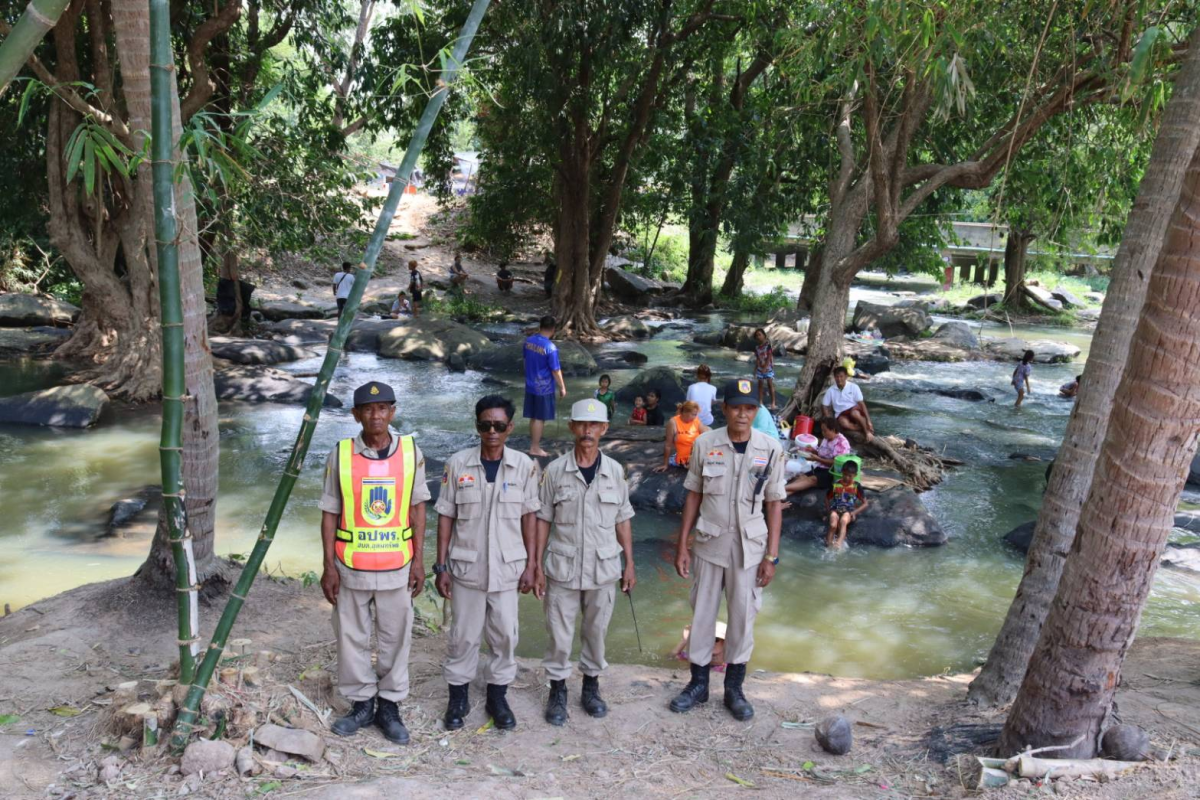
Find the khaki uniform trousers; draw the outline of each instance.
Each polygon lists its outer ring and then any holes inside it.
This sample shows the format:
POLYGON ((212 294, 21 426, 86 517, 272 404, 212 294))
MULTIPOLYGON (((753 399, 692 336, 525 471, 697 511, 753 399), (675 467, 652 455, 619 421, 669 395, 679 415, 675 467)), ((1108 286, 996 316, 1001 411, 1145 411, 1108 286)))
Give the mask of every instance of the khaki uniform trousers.
POLYGON ((715 643, 715 633, 722 594, 724 594, 728 613, 725 646, 725 662, 733 664, 744 664, 749 661, 754 645, 753 630, 755 619, 762 603, 762 588, 757 585, 757 564, 747 568, 742 566, 744 561, 739 543, 728 567, 723 567, 694 555, 691 564, 693 579, 691 602, 694 612, 688 648, 690 662, 699 666, 710 664, 715 643))
POLYGON ((582 608, 583 614, 581 637, 580 671, 587 676, 599 676, 607 666, 605 658, 605 639, 615 603, 616 584, 612 583, 600 588, 588 590, 573 589, 555 581, 548 581, 545 601, 546 623, 548 638, 543 665, 550 680, 567 680, 572 672, 571 653, 574 639, 576 618, 582 608))
POLYGON ((446 683, 453 685, 467 685, 475 678, 480 658, 480 643, 485 638, 491 651, 484 664, 484 677, 488 684, 509 685, 518 674, 515 653, 518 640, 518 589, 490 592, 469 588, 452 581, 451 610, 453 615, 443 673, 446 683))
POLYGON ((341 586, 332 613, 332 622, 337 642, 338 674, 338 690, 350 701, 366 701, 378 696, 394 702, 404 701, 409 695, 409 662, 413 613, 412 596, 406 586, 408 572, 405 566, 401 588, 390 590, 359 590, 341 586), (374 668, 371 662, 371 632, 375 629, 378 652, 374 668))

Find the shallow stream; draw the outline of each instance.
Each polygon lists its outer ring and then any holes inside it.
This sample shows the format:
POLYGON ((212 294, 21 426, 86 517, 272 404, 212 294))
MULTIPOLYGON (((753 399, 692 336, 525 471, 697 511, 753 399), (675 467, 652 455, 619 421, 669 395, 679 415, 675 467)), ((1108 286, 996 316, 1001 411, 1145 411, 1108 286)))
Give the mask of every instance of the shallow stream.
MULTIPOLYGON (((1008 458, 1011 452, 1050 456, 1066 424, 1070 405, 1056 397, 1057 388, 1080 371, 1080 363, 1035 367, 1032 396, 1016 411, 1009 379, 1013 365, 984 362, 960 364, 902 363, 862 384, 879 430, 908 436, 968 462, 922 498, 952 536, 948 546, 919 550, 858 547, 831 557, 818 544, 784 539, 777 579, 767 590, 756 630, 755 668, 892 679, 971 669, 985 656, 1021 575, 1022 559, 1003 545, 1002 534, 1037 515, 1047 465, 1008 458), (934 387, 972 387, 995 397, 995 402, 972 403, 931 394, 934 387)), ((88 540, 77 533, 101 518, 113 501, 157 480, 157 414, 110 412, 99 427, 86 432, 0 426, 0 601, 17 607, 84 583, 131 574, 149 547, 145 538, 88 540)), ((222 405, 218 554, 247 553, 253 543, 303 413, 299 406, 222 405)), ((379 359, 371 354, 351 354, 339 368, 330 390, 348 402, 354 386, 373 378, 393 384, 400 399, 397 426, 402 433, 415 433, 424 452, 441 459, 473 441, 471 407, 478 396, 497 387, 480 385, 480 373, 453 374, 440 365, 379 359)), ((634 594, 643 650, 639 651, 627 600, 620 599, 608 637, 610 661, 663 664, 689 618, 687 582, 674 576, 670 546, 678 518, 642 511, 633 521, 640 584, 634 594)), ((270 571, 295 576, 321 569, 318 501, 323 461, 336 441, 357 431, 348 410, 325 410, 267 563, 270 571)), ((1170 570, 1161 570, 1142 622, 1142 634, 1200 637, 1200 583, 1170 570)), ((683 368, 702 360, 692 334, 724 324, 717 315, 667 326, 646 343, 610 345, 603 349, 637 348, 654 364, 683 368)), ((32 362, 0 363, 0 393, 11 394, 55 384, 59 368, 32 362)), ((540 657, 545 638, 540 606, 533 598, 522 597, 521 656, 540 657)), ((702 353, 719 379, 749 373, 748 361, 718 347, 702 353)), ((1015 327, 1014 336, 1067 340, 1086 351, 1091 338, 1084 332, 1015 327)), ((783 385, 795 380, 799 358, 777 360, 776 371, 783 385)), ((595 378, 568 379, 571 399, 590 394, 595 378)), ((876 288, 855 291, 855 299, 897 300, 876 288)), ((319 358, 283 366, 298 374, 316 371, 319 358)), ((565 423, 548 425, 549 438, 567 438, 565 423)), ((518 376, 503 376, 519 404, 521 388, 518 376)), ((432 565, 434 520, 431 514, 426 565, 432 565)), ((1008 326, 988 326, 985 336, 1009 336, 1008 326)), ((636 373, 613 371, 617 388, 636 373)))

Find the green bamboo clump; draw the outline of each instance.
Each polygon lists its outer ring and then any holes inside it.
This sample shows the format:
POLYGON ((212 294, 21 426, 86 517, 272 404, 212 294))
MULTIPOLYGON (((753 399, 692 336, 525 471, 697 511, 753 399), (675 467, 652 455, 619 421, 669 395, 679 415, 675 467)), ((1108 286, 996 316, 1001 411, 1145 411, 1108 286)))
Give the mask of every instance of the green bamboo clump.
POLYGON ((3 95, 9 84, 21 69, 46 34, 57 22, 70 0, 30 0, 24 12, 0 46, 0 97, 3 95))
MULTIPOLYGON (((431 129, 446 99, 448 90, 458 74, 490 0, 475 0, 434 94, 429 100, 394 179, 360 265, 357 269, 352 289, 329 343, 328 349, 308 402, 302 424, 271 503, 258 539, 246 562, 222 614, 177 718, 171 740, 172 750, 178 753, 184 748, 194 728, 199 706, 219 660, 232 627, 242 607, 272 541, 309 447, 331 378, 340 359, 362 297, 406 186, 431 129)), ((152 0, 165 5, 168 0, 152 0)))
POLYGON ((172 106, 173 57, 170 41, 169 0, 150 0, 150 67, 152 116, 151 158, 161 318, 162 357, 162 425, 160 443, 160 458, 164 513, 175 565, 178 614, 178 638, 181 682, 191 682, 194 678, 199 639, 198 586, 192 542, 187 526, 182 479, 182 431, 185 393, 183 317, 177 243, 178 225, 175 208, 174 153, 172 106))

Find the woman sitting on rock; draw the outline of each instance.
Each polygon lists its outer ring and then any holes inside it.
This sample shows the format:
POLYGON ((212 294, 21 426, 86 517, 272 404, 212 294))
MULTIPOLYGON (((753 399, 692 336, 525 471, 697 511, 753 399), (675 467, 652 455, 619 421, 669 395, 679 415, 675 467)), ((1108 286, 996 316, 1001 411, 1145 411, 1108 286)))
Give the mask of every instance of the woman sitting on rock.
POLYGON ((820 419, 819 426, 822 438, 816 448, 810 447, 805 448, 805 457, 817 463, 810 474, 799 476, 786 485, 785 490, 788 494, 802 492, 815 487, 827 491, 833 486, 833 480, 830 470, 837 456, 851 454, 851 446, 845 436, 839 432, 837 422, 832 416, 820 419))
POLYGON ((700 435, 710 429, 698 419, 699 407, 695 401, 685 401, 679 405, 677 415, 666 423, 663 463, 654 469, 655 472, 666 472, 670 466, 687 468, 693 444, 700 435))

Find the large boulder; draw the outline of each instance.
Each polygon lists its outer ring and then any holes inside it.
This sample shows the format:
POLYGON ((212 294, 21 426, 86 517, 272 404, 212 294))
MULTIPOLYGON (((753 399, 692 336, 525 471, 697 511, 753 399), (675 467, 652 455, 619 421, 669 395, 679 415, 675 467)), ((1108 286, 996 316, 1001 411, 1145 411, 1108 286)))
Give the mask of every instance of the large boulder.
POLYGON ((1051 294, 1053 298, 1059 301, 1065 308, 1077 308, 1085 305, 1084 301, 1072 294, 1069 290, 1062 286, 1054 288, 1051 294))
POLYGON ((13 327, 70 325, 78 316, 81 310, 72 304, 47 296, 17 293, 0 294, 0 326, 13 327))
MULTIPOLYGON (((936 546, 945 544, 948 538, 938 521, 926 508, 915 491, 903 484, 881 492, 867 491, 868 506, 859 518, 849 527, 847 539, 851 544, 869 544, 884 547, 907 546, 936 546)), ((828 525, 824 491, 813 489, 790 497, 793 506, 784 514, 783 532, 787 535, 805 539, 822 540, 826 536, 828 525)))
POLYGON ((717 345, 734 349, 741 352, 751 352, 758 346, 753 334, 758 328, 762 328, 771 342, 776 353, 781 355, 786 352, 803 353, 807 347, 807 319, 794 323, 774 322, 763 325, 756 323, 729 323, 722 331, 696 336, 695 341, 704 344, 717 345))
POLYGON ((987 341, 983 348, 990 356, 999 360, 1020 360, 1026 350, 1034 350, 1036 363, 1068 363, 1080 354, 1079 348, 1069 344, 1047 340, 1037 340, 1029 341, 1017 338, 1005 338, 987 341))
POLYGON ((53 349, 71 335, 71 331, 66 329, 43 326, 31 328, 0 328, 0 355, 9 356, 29 355, 53 349))
POLYGON ((623 315, 606 320, 601 326, 603 330, 611 335, 635 338, 646 338, 652 335, 651 329, 640 319, 631 315, 623 315))
POLYGON ((212 356, 241 364, 254 365, 269 365, 298 360, 313 356, 312 351, 302 347, 269 340, 237 338, 215 336, 210 339, 212 356))
POLYGON ((336 306, 322 306, 309 303, 284 300, 280 299, 270 299, 262 302, 258 309, 266 319, 273 321, 279 321, 291 319, 324 319, 328 311, 336 306))
POLYGON ((856 372, 860 372, 870 375, 875 375, 884 372, 890 371, 890 359, 885 355, 877 350, 873 352, 867 352, 854 355, 856 372))
POLYGON ((979 349, 979 341, 977 337, 971 330, 968 324, 960 321, 950 321, 937 328, 931 339, 944 342, 967 349, 979 349))
MULTIPOLYGON (((313 387, 283 371, 261 366, 231 366, 214 370, 214 386, 218 400, 266 403, 306 404, 309 400, 313 387)), ((326 394, 322 405, 329 407, 342 407, 342 401, 332 394, 326 394)))
POLYGON ((636 350, 622 350, 601 353, 595 356, 598 370, 602 371, 613 370, 624 370, 628 369, 637 370, 648 361, 648 356, 636 350))
POLYGON ((1027 552, 1031 544, 1036 524, 1036 521, 1030 521, 1017 526, 1004 535, 1003 539, 1006 544, 1015 549, 1023 553, 1027 552))
MULTIPOLYGON (((514 374, 522 374, 524 370, 524 341, 493 347, 472 355, 468 361, 469 365, 476 369, 514 374)), ((582 345, 572 340, 557 342, 560 363, 564 376, 587 376, 597 373, 596 361, 582 345)))
POLYGON ((617 266, 610 266, 605 267, 605 279, 613 295, 624 302, 643 302, 649 296, 661 294, 669 289, 674 287, 670 284, 662 282, 630 272, 617 266))
POLYGON ((323 344, 328 342, 336 325, 337 320, 304 319, 286 319, 278 321, 264 323, 262 327, 274 340, 290 345, 323 344))
POLYGON ((1099 292, 1088 292, 1084 294, 1084 298, 1088 301, 1094 304, 1101 305, 1104 303, 1105 295, 1099 292))
POLYGON ((931 327, 932 321, 927 311, 921 306, 898 307, 881 305, 859 300, 854 311, 852 325, 853 331, 860 332, 871 330, 879 330, 885 338, 900 336, 918 336, 931 327))
POLYGON ((638 395, 644 397, 650 389, 656 389, 660 394, 664 415, 678 403, 685 399, 686 391, 680 376, 676 371, 666 367, 652 367, 654 368, 640 370, 634 378, 616 391, 616 397, 619 402, 631 404, 638 395))
POLYGON ((0 398, 0 423, 62 427, 85 428, 94 425, 108 404, 109 398, 100 388, 84 384, 53 387, 48 389, 0 398))
POLYGON ((449 320, 432 318, 419 318, 395 321, 403 323, 379 334, 379 356, 387 358, 401 358, 411 360, 424 360, 445 361, 452 355, 466 358, 494 347, 491 341, 483 334, 471 328, 449 320))
POLYGON ((1001 302, 1002 296, 998 294, 986 293, 968 299, 965 304, 973 309, 983 310, 988 308, 1001 302))
POLYGON ((1025 284, 1023 288, 1026 296, 1037 304, 1046 309, 1057 311, 1063 310, 1063 303, 1054 297, 1051 292, 1039 286, 1025 284))

